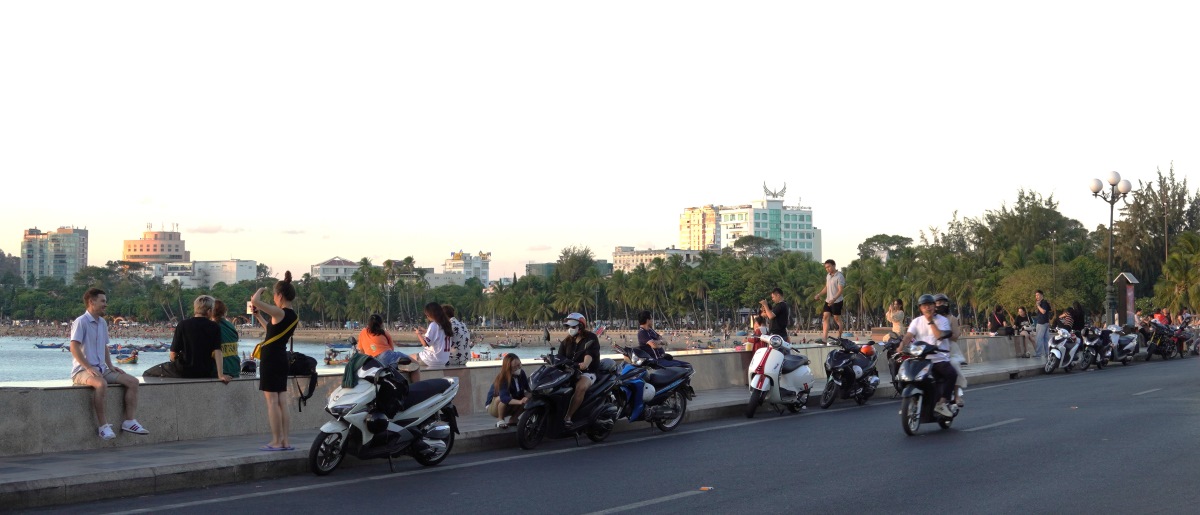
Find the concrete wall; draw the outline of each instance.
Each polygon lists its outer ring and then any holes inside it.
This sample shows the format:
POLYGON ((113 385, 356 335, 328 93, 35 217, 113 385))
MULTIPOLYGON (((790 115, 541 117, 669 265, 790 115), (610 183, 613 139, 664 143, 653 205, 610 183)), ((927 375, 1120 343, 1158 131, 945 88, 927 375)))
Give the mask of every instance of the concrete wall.
MULTIPOLYGON (((97 437, 91 408, 92 390, 85 387, 0 387, 0 404, 8 412, 0 420, 0 456, 7 456, 138 445, 169 441, 268 433, 264 396, 257 388, 257 379, 238 379, 226 385, 214 380, 162 380, 143 383, 138 390, 137 419, 151 431, 151 435, 141 436, 120 432, 124 388, 109 387, 106 399, 108 421, 118 429, 118 438, 107 443, 97 437)), ((691 362, 696 369, 692 385, 698 392, 745 385, 751 352, 700 351, 695 353, 679 353, 679 358, 691 362)), ((461 381, 460 392, 454 401, 461 415, 484 412, 486 393, 497 372, 497 365, 421 371, 419 378, 456 377, 461 381)), ((320 376, 317 391, 302 412, 297 410, 295 382, 291 387, 290 405, 292 430, 315 429, 330 419, 323 409, 328 396, 341 382, 341 374, 320 376)), ((1019 341, 1008 337, 965 337, 958 342, 971 363, 1013 358, 1020 352, 1019 341)), ((810 358, 813 372, 819 380, 824 378, 823 362, 833 346, 801 346, 799 352, 810 358)), ((524 366, 531 375, 540 365, 531 361, 524 366)), ((309 442, 292 442, 299 447, 309 442)), ((301 386, 307 386, 307 379, 301 379, 301 386)))

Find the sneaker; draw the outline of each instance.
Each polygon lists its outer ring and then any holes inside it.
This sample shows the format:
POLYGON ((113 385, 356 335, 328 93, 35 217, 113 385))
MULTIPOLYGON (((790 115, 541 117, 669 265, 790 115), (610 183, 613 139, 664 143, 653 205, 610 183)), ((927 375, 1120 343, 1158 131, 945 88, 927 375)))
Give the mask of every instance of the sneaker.
POLYGON ((111 424, 106 424, 99 427, 98 432, 99 437, 103 440, 110 440, 114 439, 116 435, 112 429, 111 424))
POLYGON ((127 420, 122 423, 122 430, 131 433, 141 435, 148 435, 149 431, 142 426, 134 419, 132 420, 127 420))
POLYGON ((813 340, 813 343, 818 344, 822 344, 826 343, 824 339, 820 338, 816 338, 818 339, 813 340))
POLYGON ((949 409, 946 403, 939 402, 934 408, 935 412, 947 418, 953 418, 954 416, 953 412, 949 409))

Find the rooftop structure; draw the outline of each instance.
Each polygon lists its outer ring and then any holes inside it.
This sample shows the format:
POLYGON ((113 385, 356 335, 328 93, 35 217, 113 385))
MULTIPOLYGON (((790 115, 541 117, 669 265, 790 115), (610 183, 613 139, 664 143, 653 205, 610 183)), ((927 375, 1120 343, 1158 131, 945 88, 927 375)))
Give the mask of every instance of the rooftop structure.
POLYGON ((190 252, 186 250, 186 245, 177 229, 178 225, 174 223, 172 231, 161 230, 157 231, 152 231, 152 224, 147 224, 146 229, 141 239, 133 240, 124 240, 122 260, 132 262, 151 264, 152 263, 174 263, 190 261, 190 252))

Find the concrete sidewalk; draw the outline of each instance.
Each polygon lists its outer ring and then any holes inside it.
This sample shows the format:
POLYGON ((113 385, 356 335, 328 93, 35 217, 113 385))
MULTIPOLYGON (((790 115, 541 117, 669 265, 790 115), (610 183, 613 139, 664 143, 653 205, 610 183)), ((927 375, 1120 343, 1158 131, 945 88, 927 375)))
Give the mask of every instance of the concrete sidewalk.
MULTIPOLYGON (((264 452, 258 449, 269 441, 269 436, 257 435, 171 442, 138 446, 0 458, 0 507, 6 510, 148 494, 306 473, 308 451, 316 435, 314 431, 292 434, 293 451, 264 452)), ((469 414, 458 419, 461 434, 457 436, 450 460, 457 454, 483 450, 510 448, 519 453, 514 429, 502 430, 494 427, 495 419, 485 414, 469 414)), ((744 416, 748 396, 747 387, 700 391, 689 404, 686 422, 728 417, 744 416)), ((1040 373, 1042 361, 1018 358, 970 365, 963 370, 972 385, 999 382, 1040 373)), ((885 364, 881 362, 882 385, 871 402, 888 399, 894 393, 885 364)), ((649 430, 649 424, 620 422, 616 431, 649 430)), ((817 409, 822 385, 815 387, 807 409, 817 409)), ((776 416, 768 407, 760 408, 757 416, 776 416)), ((355 466, 362 463, 349 456, 341 466, 355 466)), ((387 467, 383 460, 372 460, 367 466, 387 467)), ((139 438, 127 433, 120 433, 117 438, 139 438)), ((835 407, 852 401, 838 399, 835 407)), ((548 445, 572 445, 552 442, 548 445)))

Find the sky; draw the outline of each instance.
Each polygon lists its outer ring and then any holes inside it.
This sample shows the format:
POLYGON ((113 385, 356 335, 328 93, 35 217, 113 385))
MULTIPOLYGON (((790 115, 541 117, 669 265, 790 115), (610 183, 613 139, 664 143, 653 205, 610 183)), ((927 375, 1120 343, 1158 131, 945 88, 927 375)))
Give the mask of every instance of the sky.
POLYGON ((679 215, 690 205, 748 203, 787 183, 786 203, 812 206, 826 257, 848 264, 861 241, 880 232, 917 238, 920 230, 1010 204, 1021 187, 1054 196, 1063 212, 1091 229, 1107 222, 1108 206, 1090 196, 1088 182, 1116 170, 1136 184, 1171 166, 1186 179, 1200 166, 1197 5, 1189 2, 476 2, 238 2, 3 2, 0 11, 0 249, 16 254, 25 228, 86 227, 90 233, 90 265, 119 259, 123 240, 139 238, 146 225, 179 226, 194 260, 252 259, 298 276, 329 257, 385 259, 410 256, 438 272, 451 251, 492 252, 491 277, 523 275, 525 263, 553 261, 566 245, 588 246, 603 260, 619 245, 660 248, 678 244, 679 215))

